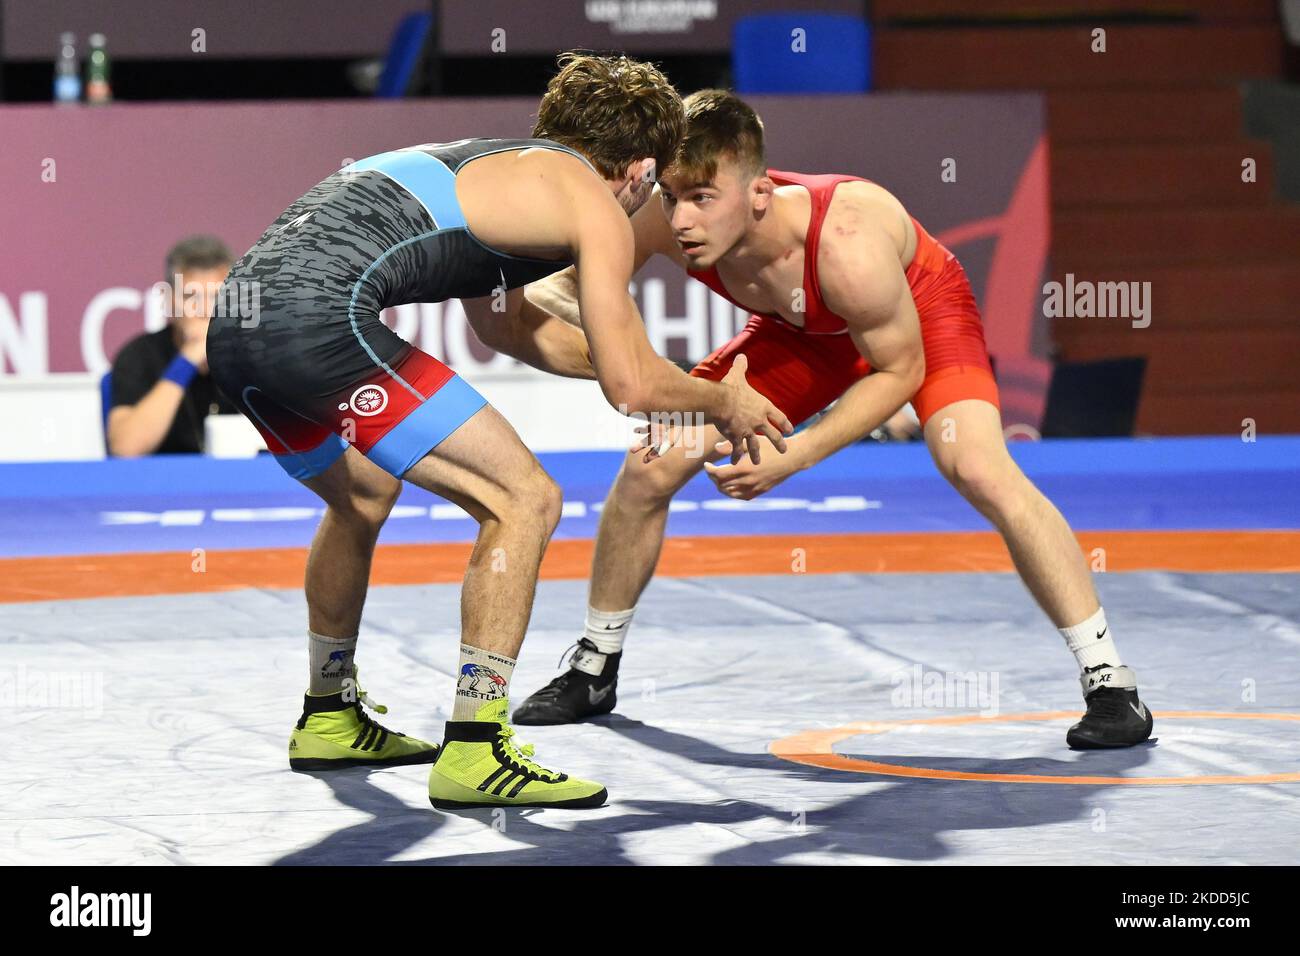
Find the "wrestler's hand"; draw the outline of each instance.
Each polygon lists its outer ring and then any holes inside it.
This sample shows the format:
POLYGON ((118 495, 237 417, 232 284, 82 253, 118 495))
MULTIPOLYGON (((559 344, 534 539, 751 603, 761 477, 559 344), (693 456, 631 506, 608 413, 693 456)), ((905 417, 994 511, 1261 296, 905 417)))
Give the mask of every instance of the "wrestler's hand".
POLYGON ((725 413, 713 422, 731 446, 731 460, 734 465, 747 452, 754 465, 760 462, 760 436, 766 436, 777 452, 784 454, 786 450, 784 436, 793 433, 793 427, 786 416, 767 399, 746 383, 747 358, 743 354, 736 356, 728 373, 720 383, 730 390, 730 398, 725 413))
POLYGON ((680 425, 672 425, 655 422, 648 422, 638 426, 633 430, 641 437, 628 449, 631 454, 641 454, 643 462, 648 463, 664 456, 673 447, 680 442, 683 429, 680 425))
MULTIPOLYGON (((738 500, 750 500, 773 489, 787 478, 801 469, 799 457, 792 446, 790 453, 780 455, 770 454, 762 456, 761 462, 757 463, 743 459, 730 465, 716 465, 706 462, 704 467, 707 474, 722 493, 738 500)), ((714 446, 719 454, 732 454, 731 443, 723 441, 714 446)), ((793 445, 799 445, 796 438, 793 445)), ((759 442, 767 443, 765 438, 759 442)))

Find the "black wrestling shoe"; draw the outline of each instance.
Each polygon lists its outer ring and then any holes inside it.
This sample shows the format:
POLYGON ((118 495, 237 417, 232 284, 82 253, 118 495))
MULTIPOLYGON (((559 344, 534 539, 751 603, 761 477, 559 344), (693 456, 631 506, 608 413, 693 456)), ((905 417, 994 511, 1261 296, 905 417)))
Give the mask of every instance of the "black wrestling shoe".
POLYGON ((1073 749, 1099 749, 1128 747, 1144 742, 1150 737, 1153 727, 1153 715, 1138 697, 1135 673, 1127 666, 1114 667, 1102 664, 1084 670, 1081 679, 1086 705, 1086 715, 1067 732, 1067 745, 1073 749))
POLYGON ((513 722, 520 725, 548 725, 567 724, 611 712, 616 705, 616 684, 621 652, 603 655, 590 640, 583 637, 569 662, 570 668, 526 699, 513 713, 513 722))

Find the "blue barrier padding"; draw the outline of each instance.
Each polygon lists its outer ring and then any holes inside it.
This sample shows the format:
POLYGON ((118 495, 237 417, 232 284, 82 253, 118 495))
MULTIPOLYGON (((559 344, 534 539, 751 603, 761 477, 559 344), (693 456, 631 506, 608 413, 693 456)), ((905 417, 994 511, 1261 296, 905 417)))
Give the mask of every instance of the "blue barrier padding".
MULTIPOLYGON (((196 456, 159 456, 146 459, 0 465, 0 556, 25 556, 307 546, 319 518, 319 501, 266 455, 252 460, 214 460, 196 456)), ((1076 530, 1205 530, 1300 529, 1300 436, 1264 436, 1250 444, 1235 438, 1062 440, 1012 445, 1013 455, 1036 484, 1056 503, 1076 530)), ((988 524, 938 476, 924 446, 918 445, 857 445, 792 478, 755 502, 739 503, 720 495, 705 475, 696 479, 679 494, 669 521, 669 535, 730 535, 988 530, 988 524)), ((541 462, 565 491, 566 510, 557 538, 594 538, 601 503, 624 457, 620 452, 541 453, 541 462)), ((408 484, 380 540, 389 543, 473 540, 476 523, 443 500, 408 484)))

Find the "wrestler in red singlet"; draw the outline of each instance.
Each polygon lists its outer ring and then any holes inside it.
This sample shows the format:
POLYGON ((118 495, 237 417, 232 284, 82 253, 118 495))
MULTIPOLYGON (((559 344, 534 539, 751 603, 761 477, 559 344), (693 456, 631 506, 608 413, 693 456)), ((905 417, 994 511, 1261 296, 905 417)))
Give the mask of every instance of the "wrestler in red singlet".
MULTIPOLYGON (((836 400, 853 382, 872 371, 847 333, 845 321, 827 308, 821 296, 816 267, 821 228, 838 183, 864 180, 860 177, 833 174, 809 175, 768 169, 768 175, 777 186, 796 185, 806 188, 811 198, 811 214, 805 241, 803 290, 806 309, 803 329, 774 314, 753 314, 742 332, 701 362, 690 374, 717 381, 726 375, 736 354, 745 353, 749 360, 748 381, 797 424, 809 418, 836 400)), ((918 244, 905 273, 919 316, 926 367, 924 383, 912 400, 922 424, 938 409, 961 399, 982 399, 1000 408, 976 302, 964 270, 956 258, 912 217, 918 244)), ((688 273, 737 305, 714 268, 688 273)))

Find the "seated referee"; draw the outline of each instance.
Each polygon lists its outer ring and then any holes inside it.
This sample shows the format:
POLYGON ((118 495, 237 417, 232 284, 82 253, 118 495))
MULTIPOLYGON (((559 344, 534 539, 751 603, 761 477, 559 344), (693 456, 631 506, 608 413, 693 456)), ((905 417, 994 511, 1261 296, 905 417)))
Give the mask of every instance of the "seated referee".
POLYGON ((206 336, 215 293, 228 274, 233 259, 227 247, 217 237, 195 234, 177 243, 167 254, 165 283, 171 288, 171 319, 166 328, 137 336, 124 345, 113 362, 111 377, 111 407, 107 424, 107 445, 110 456, 133 457, 153 454, 202 452, 204 444, 204 423, 208 414, 236 411, 209 378, 206 351, 206 336))

